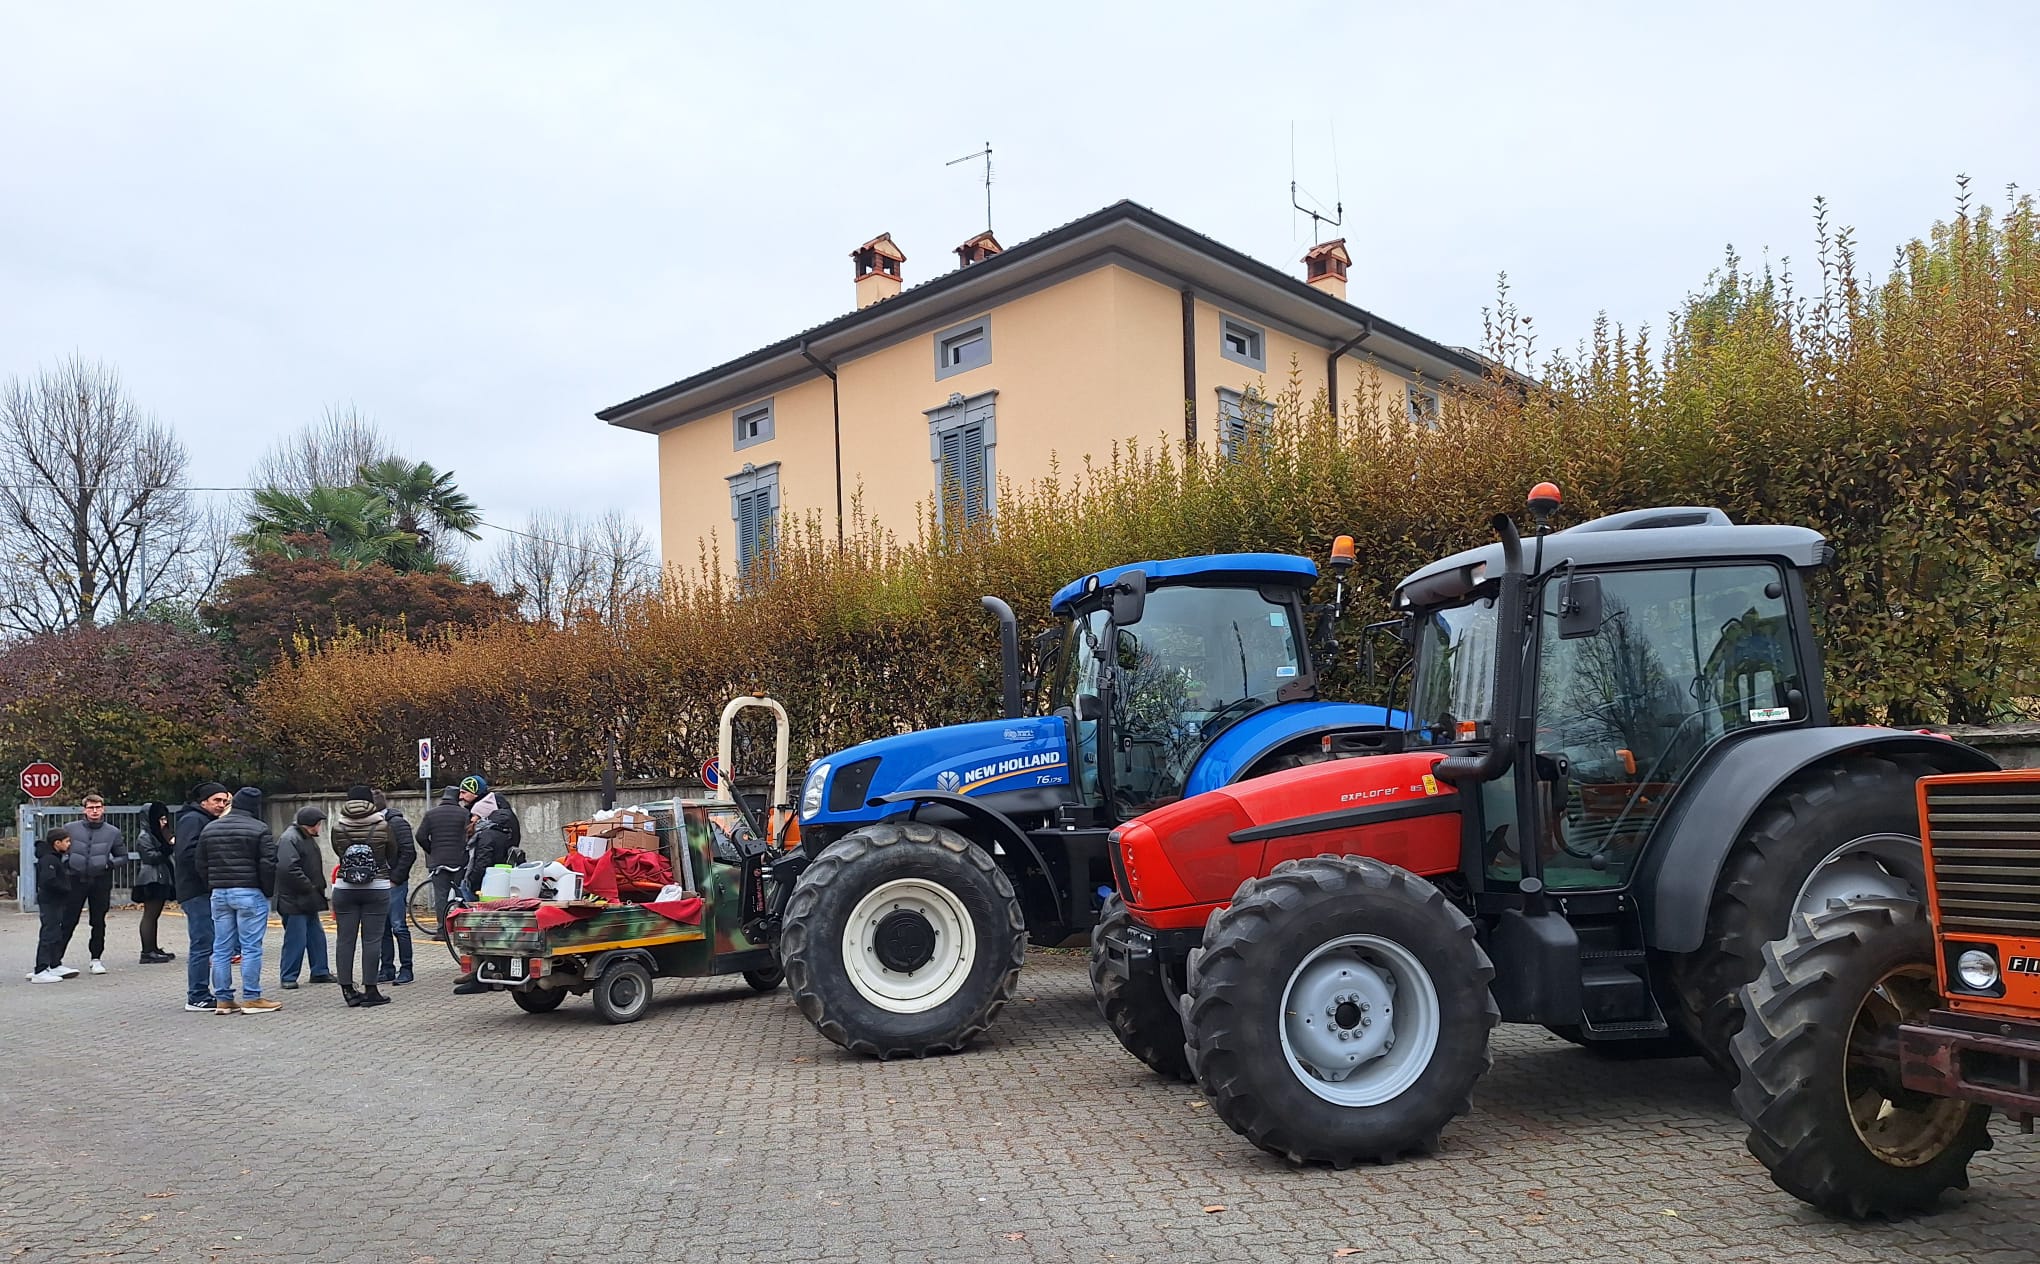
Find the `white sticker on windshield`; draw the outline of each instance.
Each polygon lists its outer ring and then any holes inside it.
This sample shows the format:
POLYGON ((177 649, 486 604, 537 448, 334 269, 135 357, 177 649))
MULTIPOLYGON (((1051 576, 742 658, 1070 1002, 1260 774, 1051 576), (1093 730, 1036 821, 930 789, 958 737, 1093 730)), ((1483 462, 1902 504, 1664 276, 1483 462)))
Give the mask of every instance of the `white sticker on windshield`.
POLYGON ((1789 720, 1791 716, 1790 708, 1781 707, 1751 709, 1749 713, 1749 720, 1754 723, 1772 722, 1789 720))
POLYGON ((1278 677, 1294 677, 1297 672, 1296 666, 1287 665, 1276 668, 1275 675, 1278 677))
POLYGON ((1274 611, 1267 616, 1271 627, 1279 628, 1284 626, 1285 621, 1285 617, 1283 613, 1279 611, 1274 611))

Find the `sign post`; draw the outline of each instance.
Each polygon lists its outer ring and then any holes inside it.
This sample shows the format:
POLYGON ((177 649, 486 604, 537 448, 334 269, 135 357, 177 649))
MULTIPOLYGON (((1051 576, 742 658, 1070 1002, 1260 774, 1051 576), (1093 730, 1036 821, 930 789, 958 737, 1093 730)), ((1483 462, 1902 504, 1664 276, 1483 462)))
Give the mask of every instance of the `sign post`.
POLYGON ((22 792, 33 800, 40 802, 53 798, 61 792, 63 785, 63 776, 58 768, 46 761, 36 761, 23 768, 18 781, 22 792))
POLYGON ((428 811, 432 808, 431 795, 431 780, 433 769, 433 747, 431 738, 422 738, 417 741, 418 772, 424 791, 423 811, 428 811))

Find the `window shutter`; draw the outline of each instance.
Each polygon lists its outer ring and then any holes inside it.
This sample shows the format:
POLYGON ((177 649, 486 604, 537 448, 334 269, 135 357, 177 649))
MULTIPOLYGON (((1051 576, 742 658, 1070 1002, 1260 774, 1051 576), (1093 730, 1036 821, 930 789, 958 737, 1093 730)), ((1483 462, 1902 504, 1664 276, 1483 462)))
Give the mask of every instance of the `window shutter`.
POLYGON ((963 519, 966 524, 977 521, 985 515, 987 503, 986 468, 983 425, 978 422, 972 422, 957 432, 961 448, 961 484, 963 519))

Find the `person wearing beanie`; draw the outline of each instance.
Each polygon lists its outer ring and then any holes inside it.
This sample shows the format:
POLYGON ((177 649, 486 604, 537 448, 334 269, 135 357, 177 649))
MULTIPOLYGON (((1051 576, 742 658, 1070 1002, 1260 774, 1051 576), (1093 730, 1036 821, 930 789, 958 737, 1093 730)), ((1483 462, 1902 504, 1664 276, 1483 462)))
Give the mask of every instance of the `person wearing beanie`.
POLYGON ((269 892, 276 888, 277 842, 261 815, 263 794, 255 787, 245 787, 232 796, 229 811, 201 829, 196 850, 197 867, 210 889, 213 926, 212 981, 216 1015, 265 1014, 281 1009, 280 1003, 262 997, 261 970, 269 908, 269 892), (233 970, 236 951, 240 959, 240 998, 237 1002, 233 970))
POLYGON ((325 874, 327 869, 318 839, 327 817, 323 810, 312 805, 298 809, 293 822, 278 839, 273 908, 283 923, 284 935, 278 974, 284 990, 296 990, 299 972, 309 956, 311 983, 332 983, 325 929, 319 915, 327 907, 325 874))
POLYGON ((336 923, 338 975, 344 1001, 349 1007, 382 1005, 390 999, 378 988, 382 936, 386 926, 393 884, 391 876, 396 849, 394 834, 383 810, 375 803, 375 789, 363 783, 350 787, 332 830, 332 847, 339 864, 331 901, 336 923), (355 966, 358 946, 361 965, 360 988, 356 986, 355 966))
POLYGON ((443 940, 445 936, 444 925, 452 891, 468 864, 469 835, 468 826, 470 816, 462 801, 462 793, 458 786, 448 786, 442 792, 439 803, 426 812, 416 832, 416 844, 423 854, 427 875, 433 883, 440 930, 433 938, 443 940))
POLYGON ((173 823, 174 840, 172 853, 175 895, 184 915, 188 939, 186 1012, 214 1013, 216 1006, 211 987, 213 935, 210 888, 197 868, 196 849, 202 828, 227 812, 232 797, 222 784, 210 780, 194 787, 188 801, 178 810, 173 823))

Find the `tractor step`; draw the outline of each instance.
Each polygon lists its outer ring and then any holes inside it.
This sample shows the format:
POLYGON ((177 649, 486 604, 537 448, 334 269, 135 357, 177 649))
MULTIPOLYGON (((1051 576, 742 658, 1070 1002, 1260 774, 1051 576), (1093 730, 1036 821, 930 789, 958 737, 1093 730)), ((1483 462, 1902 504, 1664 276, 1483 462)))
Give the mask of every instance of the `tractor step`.
POLYGON ((1645 1020, 1596 1023, 1589 1021, 1581 1024, 1581 1034, 1591 1040, 1615 1040, 1638 1039, 1668 1035, 1671 1029, 1661 1016, 1655 1019, 1645 1020))

